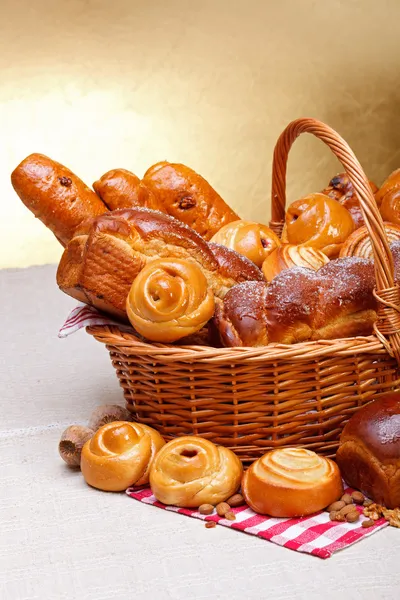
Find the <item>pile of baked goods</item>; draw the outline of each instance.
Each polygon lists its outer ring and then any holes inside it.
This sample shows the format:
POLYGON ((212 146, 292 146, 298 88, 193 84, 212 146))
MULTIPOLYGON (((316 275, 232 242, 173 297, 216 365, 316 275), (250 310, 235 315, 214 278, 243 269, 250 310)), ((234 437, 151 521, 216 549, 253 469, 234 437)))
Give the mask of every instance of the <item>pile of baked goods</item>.
POLYGON ((276 517, 301 517, 326 509, 331 520, 356 523, 364 512, 363 527, 368 527, 383 515, 394 526, 400 527, 400 393, 392 393, 370 403, 353 416, 345 427, 337 455, 337 463, 312 451, 301 448, 279 448, 271 450, 251 464, 245 473, 239 458, 229 449, 197 436, 182 436, 167 443, 157 431, 145 425, 132 422, 126 409, 115 405, 101 407, 92 415, 88 427, 76 425, 70 427, 63 433, 59 446, 61 456, 69 466, 80 467, 85 481, 91 486, 104 491, 123 491, 129 487, 150 487, 157 500, 167 505, 198 509, 201 514, 210 515, 216 510, 218 515, 231 520, 235 519, 233 508, 246 504, 256 512, 276 517), (357 491, 344 495, 342 478, 357 491))
MULTIPOLYGON (((371 252, 359 241, 366 238, 360 206, 351 183, 345 174, 337 175, 321 193, 314 193, 292 203, 288 208, 281 239, 267 225, 241 220, 203 177, 184 165, 161 162, 151 167, 141 179, 125 169, 110 170, 89 188, 67 168, 40 153, 28 156, 12 173, 12 185, 24 204, 49 228, 65 248, 57 272, 57 284, 65 293, 122 321, 129 321, 138 334, 146 340, 165 343, 193 343, 200 339, 203 344, 218 346, 262 346, 273 342, 288 344, 299 342, 370 334, 377 317, 377 306, 373 292, 375 281, 371 252)), ((391 174, 380 189, 370 183, 393 245, 396 274, 400 268, 400 174, 399 170, 391 174)))

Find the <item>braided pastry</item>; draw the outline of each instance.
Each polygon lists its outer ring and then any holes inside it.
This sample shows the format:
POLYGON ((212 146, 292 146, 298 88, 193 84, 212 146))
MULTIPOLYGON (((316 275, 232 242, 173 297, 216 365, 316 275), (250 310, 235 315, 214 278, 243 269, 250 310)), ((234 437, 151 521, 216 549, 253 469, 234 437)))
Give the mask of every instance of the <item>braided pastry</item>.
POLYGON ((343 492, 342 482, 339 469, 335 463, 329 459, 318 455, 314 452, 300 448, 283 448, 270 451, 254 462, 245 473, 242 484, 243 495, 248 505, 256 512, 260 514, 267 514, 274 517, 300 517, 314 513, 326 507, 333 502, 339 499, 343 492))
POLYGON ((137 423, 121 421, 114 421, 101 427, 89 441, 83 447, 81 458, 81 470, 87 483, 96 488, 106 491, 122 491, 133 485, 142 486, 148 483, 151 464, 156 454, 166 442, 157 431, 145 425, 137 423))
POLYGON ((135 329, 147 339, 159 342, 172 342, 189 335, 201 329, 214 314, 214 296, 201 269, 194 263, 180 259, 158 259, 148 264, 139 274, 133 283, 127 299, 126 307, 129 320, 135 329))
POLYGON ((168 442, 157 455, 150 472, 150 485, 153 493, 157 499, 164 504, 185 507, 198 507, 205 502, 214 505, 225 500, 235 493, 239 487, 243 472, 242 464, 237 456, 230 450, 222 446, 218 446, 203 438, 192 436, 184 436, 168 442))

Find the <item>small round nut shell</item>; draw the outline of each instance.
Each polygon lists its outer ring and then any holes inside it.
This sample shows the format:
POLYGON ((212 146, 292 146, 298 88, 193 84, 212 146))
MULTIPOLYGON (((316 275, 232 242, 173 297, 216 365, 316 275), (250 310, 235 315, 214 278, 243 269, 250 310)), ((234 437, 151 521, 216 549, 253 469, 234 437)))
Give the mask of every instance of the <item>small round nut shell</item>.
POLYGON ((225 516, 227 512, 229 512, 231 507, 230 506, 229 504, 225 502, 220 502, 222 503, 217 504, 216 509, 217 513, 220 517, 224 517, 225 516))
POLYGON ((362 505, 364 502, 365 498, 364 494, 358 491, 354 491, 351 495, 354 503, 360 505, 362 505))
POLYGON ((226 501, 229 506, 235 508, 233 507, 238 507, 244 505, 245 503, 244 497, 239 492, 231 497, 226 501))
POLYGON ((350 523, 353 523, 358 521, 360 516, 359 512, 355 509, 355 510, 348 512, 345 516, 346 521, 350 523))
POLYGON ((80 425, 71 425, 63 432, 58 447, 60 456, 66 463, 69 467, 80 467, 82 449, 85 443, 93 437, 94 431, 90 428, 80 425))
POLYGON ((353 503, 353 499, 352 499, 351 495, 346 493, 341 497, 341 501, 345 502, 345 504, 351 504, 353 503))
POLYGON ((200 514, 205 515, 209 515, 213 513, 214 511, 214 506, 210 504, 202 504, 198 509, 200 514))
POLYGON ((111 422, 118 421, 123 421, 128 422, 132 420, 132 416, 130 412, 124 407, 119 405, 111 404, 106 404, 98 407, 94 410, 90 418, 88 426, 95 432, 99 429, 104 425, 111 422))

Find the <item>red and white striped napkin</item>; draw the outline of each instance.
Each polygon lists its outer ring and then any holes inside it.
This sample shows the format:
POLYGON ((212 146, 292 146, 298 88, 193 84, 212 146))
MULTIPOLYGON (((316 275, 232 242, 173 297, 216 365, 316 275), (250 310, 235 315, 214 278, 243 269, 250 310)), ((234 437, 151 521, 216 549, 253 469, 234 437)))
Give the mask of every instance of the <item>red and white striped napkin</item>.
MULTIPOLYGON (((386 527, 388 523, 384 518, 380 518, 372 527, 362 528, 362 521, 366 519, 362 513, 362 507, 357 507, 361 515, 360 519, 357 523, 337 522, 330 521, 328 512, 322 512, 303 518, 274 518, 256 514, 246 505, 232 510, 237 518, 234 522, 215 515, 206 516, 193 509, 187 509, 164 505, 157 501, 149 488, 144 489, 130 488, 125 492, 132 498, 163 509, 206 521, 214 521, 221 525, 259 537, 295 551, 306 553, 326 559, 334 553, 347 547, 386 527)), ((351 493, 352 489, 346 489, 346 492, 351 493)))
POLYGON ((58 333, 58 337, 64 338, 87 326, 98 325, 117 325, 120 330, 125 331, 133 331, 133 329, 128 325, 120 323, 101 313, 91 306, 85 304, 81 304, 74 308, 70 313, 58 333))

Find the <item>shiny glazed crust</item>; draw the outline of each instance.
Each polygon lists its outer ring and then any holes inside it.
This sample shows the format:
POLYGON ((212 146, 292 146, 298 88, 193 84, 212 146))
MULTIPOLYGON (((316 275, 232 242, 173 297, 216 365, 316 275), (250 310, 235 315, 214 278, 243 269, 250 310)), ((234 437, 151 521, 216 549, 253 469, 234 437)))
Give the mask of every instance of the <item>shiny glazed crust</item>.
POLYGON ((399 225, 400 225, 400 169, 397 169, 387 178, 376 194, 376 198, 383 220, 399 225))
POLYGON ((106 491, 123 491, 128 487, 134 485, 140 486, 148 484, 150 468, 156 454, 166 442, 157 431, 145 425, 121 421, 114 421, 101 427, 90 440, 86 442, 82 450, 81 461, 81 470, 86 482, 93 487, 106 491))
POLYGON ((233 287, 226 295, 222 302, 217 302, 214 325, 219 332, 222 343, 226 346, 261 346, 271 342, 290 344, 309 340, 330 339, 370 334, 376 318, 376 301, 373 295, 373 290, 375 283, 373 263, 369 260, 354 257, 350 259, 338 259, 327 263, 316 272, 302 267, 296 267, 280 272, 268 286, 258 282, 247 282, 233 287))
MULTIPOLYGON (((362 215, 361 208, 353 186, 347 174, 345 173, 341 173, 332 178, 327 188, 323 189, 321 193, 324 194, 337 201, 348 210, 352 217, 356 229, 364 225, 364 219, 362 215)), ((372 192, 375 194, 378 190, 377 186, 371 181, 369 182, 372 192)))
POLYGON ((14 189, 26 207, 50 229, 62 245, 66 246, 73 236, 76 230, 85 219, 92 218, 107 212, 107 208, 100 198, 73 173, 61 164, 41 154, 31 154, 18 165, 11 175, 11 179, 14 189))
POLYGON ((311 451, 300 448, 283 448, 270 451, 253 463, 245 473, 242 482, 242 492, 247 503, 255 512, 276 517, 299 517, 312 514, 321 510, 333 502, 339 499, 343 492, 341 476, 338 467, 334 462, 311 451))
POLYGON ((203 438, 192 436, 183 436, 167 443, 157 455, 152 465, 150 473, 150 485, 153 493, 157 499, 164 504, 191 508, 196 508, 205 503, 214 505, 227 499, 236 492, 240 485, 243 472, 242 464, 237 456, 230 450, 222 446, 218 446, 203 438))
POLYGON ((400 393, 389 393, 365 406, 354 415, 346 425, 342 433, 336 458, 344 479, 350 485, 361 491, 376 502, 390 508, 400 507, 400 393))
POLYGON ((270 281, 283 270, 298 266, 309 268, 316 271, 330 260, 322 251, 309 246, 297 246, 288 244, 284 244, 275 249, 265 260, 262 266, 262 271, 267 281, 270 281))

